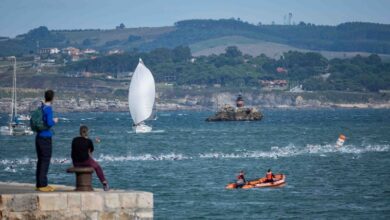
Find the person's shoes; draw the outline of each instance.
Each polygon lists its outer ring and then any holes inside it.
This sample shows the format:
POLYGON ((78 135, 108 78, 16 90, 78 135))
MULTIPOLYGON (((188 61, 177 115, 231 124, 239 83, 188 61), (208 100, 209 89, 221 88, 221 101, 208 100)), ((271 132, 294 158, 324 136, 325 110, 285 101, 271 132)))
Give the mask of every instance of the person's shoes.
POLYGON ((48 186, 44 187, 38 187, 37 186, 36 191, 45 192, 53 192, 54 190, 54 189, 48 186))
POLYGON ((108 183, 104 183, 106 184, 103 184, 103 190, 105 191, 109 191, 110 189, 108 183))
POLYGON ((47 187, 51 188, 53 192, 54 191, 57 189, 53 186, 49 185, 48 185, 47 187))

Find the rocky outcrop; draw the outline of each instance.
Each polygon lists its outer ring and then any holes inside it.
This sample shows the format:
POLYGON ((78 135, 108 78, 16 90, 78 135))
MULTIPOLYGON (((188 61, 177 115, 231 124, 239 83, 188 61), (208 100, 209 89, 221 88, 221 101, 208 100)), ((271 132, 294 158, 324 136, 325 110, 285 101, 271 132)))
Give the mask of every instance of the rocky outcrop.
POLYGON ((257 109, 253 108, 241 107, 243 108, 234 108, 230 105, 226 105, 218 111, 214 116, 211 116, 205 120, 208 121, 254 121, 261 120, 263 116, 257 109))

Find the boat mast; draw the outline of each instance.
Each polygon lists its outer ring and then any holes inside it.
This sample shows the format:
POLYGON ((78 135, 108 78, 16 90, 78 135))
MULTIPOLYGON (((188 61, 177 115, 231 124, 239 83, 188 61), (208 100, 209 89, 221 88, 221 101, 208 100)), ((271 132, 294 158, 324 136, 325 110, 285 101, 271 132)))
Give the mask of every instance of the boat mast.
POLYGON ((16 61, 16 57, 14 57, 14 69, 13 67, 14 71, 13 74, 14 80, 13 78, 14 86, 13 84, 14 94, 14 118, 15 116, 14 120, 17 116, 17 95, 16 80, 16 65, 17 67, 16 61))
POLYGON ((14 120, 17 113, 16 110, 16 57, 14 56, 12 56, 9 58, 14 60, 13 67, 13 77, 12 94, 11 111, 10 120, 10 122, 11 124, 14 120))

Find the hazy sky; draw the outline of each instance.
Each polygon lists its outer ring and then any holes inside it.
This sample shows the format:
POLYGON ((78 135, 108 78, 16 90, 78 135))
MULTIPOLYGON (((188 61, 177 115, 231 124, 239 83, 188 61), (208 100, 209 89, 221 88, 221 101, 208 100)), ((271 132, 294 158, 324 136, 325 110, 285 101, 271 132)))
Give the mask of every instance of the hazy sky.
POLYGON ((0 0, 0 36, 13 36, 24 33, 33 28, 44 25, 51 29, 64 29, 97 28, 107 29, 112 28, 122 22, 128 27, 151 26, 168 26, 179 20, 197 18, 228 18, 233 17, 254 23, 270 23, 274 21, 279 24, 283 23, 283 15, 293 12, 293 21, 297 22, 302 21, 318 24, 329 24, 333 25, 348 21, 362 21, 382 23, 390 23, 390 0, 108 0, 0 0))

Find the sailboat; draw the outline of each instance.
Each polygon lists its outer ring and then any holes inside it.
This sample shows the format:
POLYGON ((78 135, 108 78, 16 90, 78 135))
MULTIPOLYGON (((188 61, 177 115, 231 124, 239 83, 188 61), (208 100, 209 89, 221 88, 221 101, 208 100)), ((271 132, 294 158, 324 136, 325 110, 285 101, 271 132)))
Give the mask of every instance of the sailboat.
POLYGON ((155 98, 156 94, 155 89, 155 83, 154 78, 151 72, 144 64, 141 57, 137 66, 132 76, 132 79, 129 87, 129 91, 128 102, 131 116, 133 120, 133 130, 137 133, 147 133, 152 131, 152 127, 145 124, 145 121, 150 118, 153 112, 153 107, 155 103, 155 98))
POLYGON ((9 57, 14 60, 13 69, 13 82, 12 95, 11 110, 10 119, 8 125, 9 126, 2 126, 0 129, 1 134, 6 135, 32 135, 33 133, 29 126, 25 125, 25 124, 20 122, 18 118, 17 109, 17 101, 16 80, 16 57, 12 56, 13 57, 9 57))

